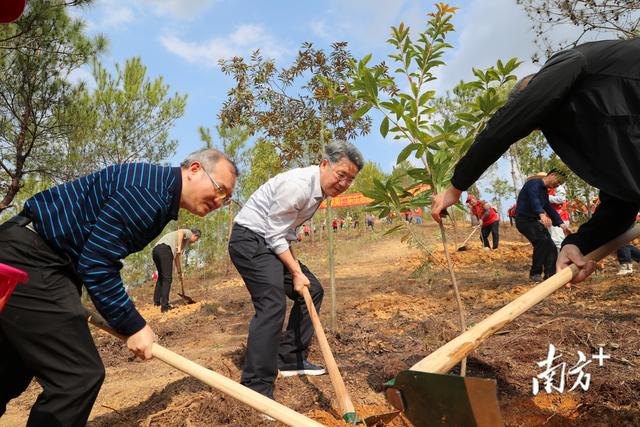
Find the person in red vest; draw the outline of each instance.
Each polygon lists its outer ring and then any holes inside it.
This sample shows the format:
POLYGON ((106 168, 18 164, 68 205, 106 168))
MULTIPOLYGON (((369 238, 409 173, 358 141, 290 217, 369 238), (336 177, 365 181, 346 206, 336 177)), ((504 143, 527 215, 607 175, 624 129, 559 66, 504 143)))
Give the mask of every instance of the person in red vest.
POLYGON ((515 202, 512 207, 508 209, 508 215, 511 227, 512 225, 513 227, 514 223, 516 214, 516 209, 517 205, 515 202))
POLYGON ((498 248, 499 240, 499 217, 495 209, 485 202, 476 198, 472 195, 468 195, 466 201, 467 206, 471 209, 471 214, 481 221, 481 238, 485 251, 490 249, 488 238, 490 233, 492 236, 494 250, 498 248))

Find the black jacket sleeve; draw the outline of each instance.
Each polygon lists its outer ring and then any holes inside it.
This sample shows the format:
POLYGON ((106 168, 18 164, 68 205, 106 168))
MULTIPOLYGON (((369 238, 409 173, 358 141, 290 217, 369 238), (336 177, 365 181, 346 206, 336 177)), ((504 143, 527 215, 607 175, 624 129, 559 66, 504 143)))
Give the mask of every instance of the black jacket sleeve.
POLYGON ((459 190, 465 191, 476 181, 489 166, 499 159, 502 154, 514 143, 528 135, 534 130, 540 127, 545 117, 553 113, 571 89, 576 81, 586 69, 586 62, 584 56, 578 51, 573 49, 555 54, 532 79, 526 88, 506 103, 491 119, 484 130, 478 135, 468 151, 457 164, 451 182, 453 186, 459 190))
POLYGON ((600 191, 600 204, 595 211, 591 219, 580 227, 577 232, 566 237, 561 246, 574 243, 581 251, 585 255, 595 249, 626 231, 635 223, 636 216, 640 207, 640 203, 625 201, 600 191))

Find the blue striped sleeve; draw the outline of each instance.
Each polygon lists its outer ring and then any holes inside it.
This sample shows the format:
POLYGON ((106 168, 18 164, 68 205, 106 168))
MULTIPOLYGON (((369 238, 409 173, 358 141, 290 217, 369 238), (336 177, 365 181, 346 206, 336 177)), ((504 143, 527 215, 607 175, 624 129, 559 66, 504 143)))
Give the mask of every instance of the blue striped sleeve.
POLYGON ((155 228, 164 222, 162 205, 159 201, 160 197, 145 190, 147 196, 146 200, 140 200, 140 192, 125 187, 107 199, 101 210, 96 222, 86 240, 78 264, 79 272, 94 304, 100 313, 117 332, 129 337, 144 327, 146 322, 138 312, 126 292, 120 274, 122 266, 121 260, 131 253, 139 251, 155 238, 155 228))

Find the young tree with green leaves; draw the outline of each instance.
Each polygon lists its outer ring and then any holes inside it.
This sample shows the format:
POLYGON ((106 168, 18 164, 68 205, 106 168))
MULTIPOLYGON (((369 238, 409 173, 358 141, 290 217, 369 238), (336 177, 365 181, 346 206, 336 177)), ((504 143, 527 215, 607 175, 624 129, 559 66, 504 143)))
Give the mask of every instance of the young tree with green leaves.
POLYGON ((106 45, 103 37, 90 38, 84 35, 81 21, 69 18, 64 0, 34 0, 29 3, 24 15, 15 22, 0 26, 0 114, 0 177, 0 212, 8 208, 24 184, 24 180, 30 173, 50 178, 56 173, 59 162, 61 143, 71 131, 71 124, 63 119, 65 110, 72 102, 71 95, 74 89, 69 80, 70 73, 93 59, 106 45))
POLYGON ((492 182, 488 190, 492 196, 490 200, 497 210, 499 215, 503 212, 503 201, 508 198, 513 194, 514 190, 507 180, 499 178, 495 178, 492 182))
MULTIPOLYGON (((434 13, 429 14, 427 29, 421 32, 413 40, 409 28, 402 24, 392 28, 391 38, 387 41, 394 47, 395 53, 389 55, 394 71, 390 73, 386 65, 368 66, 371 55, 365 57, 353 66, 349 84, 349 95, 334 94, 336 102, 342 102, 350 96, 364 103, 355 115, 364 114, 373 107, 384 115, 379 129, 382 136, 393 135, 393 139, 404 140, 407 144, 398 157, 397 162, 402 162, 412 156, 422 165, 406 171, 413 181, 407 188, 400 186, 397 178, 391 178, 385 182, 376 180, 374 189, 366 194, 373 199, 372 208, 382 217, 393 211, 399 213, 411 208, 429 205, 431 196, 444 189, 452 174, 455 162, 473 141, 473 137, 484 127, 491 116, 506 101, 498 88, 514 80, 513 70, 519 65, 515 58, 504 64, 499 60, 496 66, 484 71, 473 69, 476 80, 465 85, 465 89, 473 93, 463 109, 452 118, 436 119, 437 110, 434 105, 435 91, 428 88, 429 83, 435 79, 434 73, 437 68, 445 65, 441 57, 450 46, 446 41, 447 34, 455 30, 450 20, 457 9, 439 2, 434 13), (396 79, 404 80, 401 85, 396 79), (405 92, 400 87, 408 87, 405 92)), ((458 306, 461 328, 465 329, 464 310, 460 298, 454 271, 448 252, 445 229, 441 226, 442 241, 458 306)), ((410 224, 403 224, 393 229, 404 227, 415 240, 410 224)), ((423 249, 430 255, 424 244, 423 249)), ((466 369, 463 362, 462 373, 466 369)))
MULTIPOLYGON (((326 103, 324 80, 334 82, 337 86, 346 80, 353 59, 345 42, 332 43, 331 53, 317 49, 310 43, 303 43, 294 62, 290 67, 279 70, 274 61, 262 57, 259 51, 254 52, 248 61, 240 57, 220 61, 222 71, 234 79, 236 86, 231 89, 219 115, 220 122, 227 127, 244 126, 254 135, 273 145, 284 169, 311 164, 319 161, 322 149, 319 136, 324 131, 327 141, 337 139, 348 140, 369 132, 371 119, 353 114, 361 104, 357 99, 338 105, 326 103), (320 112, 323 108, 325 126, 323 126, 320 112)), ((337 89, 344 93, 347 89, 343 86, 337 89)))
POLYGON ((76 131, 69 140, 66 161, 81 165, 88 171, 105 167, 112 164, 140 161, 159 163, 174 154, 177 144, 177 140, 170 140, 168 134, 175 121, 183 115, 186 105, 186 95, 169 94, 170 87, 165 84, 162 77, 151 79, 147 74, 147 68, 137 56, 126 61, 124 65, 116 64, 116 75, 111 75, 97 60, 93 66, 93 75, 96 81, 96 87, 92 91, 84 90, 76 94, 77 105, 69 111, 68 116, 78 124, 76 131))

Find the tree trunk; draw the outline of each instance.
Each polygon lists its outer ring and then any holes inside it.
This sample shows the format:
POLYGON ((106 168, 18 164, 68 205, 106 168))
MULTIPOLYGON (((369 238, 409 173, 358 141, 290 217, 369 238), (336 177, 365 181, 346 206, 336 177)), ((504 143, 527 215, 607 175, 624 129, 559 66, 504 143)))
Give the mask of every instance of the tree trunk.
POLYGON ((23 153, 23 149, 25 144, 28 121, 31 114, 29 108, 26 108, 22 116, 20 131, 16 144, 16 154, 15 169, 13 175, 10 175, 12 178, 7 191, 3 199, 0 203, 0 213, 9 207, 12 206, 11 203, 21 188, 21 181, 23 174, 26 157, 23 153))
POLYGON ((513 146, 511 146, 509 150, 510 156, 511 170, 512 182, 513 180, 514 194, 515 198, 517 201, 518 193, 518 184, 516 174, 516 166, 515 151, 513 146))
MULTIPOLYGON (((461 331, 463 334, 466 330, 466 324, 464 308, 461 300, 452 262, 448 249, 447 242, 446 234, 443 223, 439 223, 444 250, 451 279, 458 308, 461 331)), ((468 359, 464 358, 461 363, 460 376, 465 376, 466 372, 466 363, 468 359)))
MULTIPOLYGON (((336 297, 335 275, 334 246, 334 237, 332 227, 327 227, 328 237, 328 260, 329 266, 330 288, 331 311, 330 312, 330 328, 335 331, 337 326, 336 305, 337 304, 336 297)), ((327 197, 327 215, 330 220, 332 216, 331 199, 327 197)))
POLYGON ((21 187, 20 183, 20 179, 16 176, 12 177, 11 182, 5 195, 3 199, 0 203, 0 212, 1 214, 4 210, 13 206, 11 203, 19 191, 21 187))
MULTIPOLYGON (((229 220, 227 238, 227 243, 229 242, 231 237, 233 225, 234 216, 233 207, 233 203, 229 205, 229 220)), ((228 275, 231 269, 231 264, 232 264, 229 252, 227 250, 226 263, 225 272, 225 276, 228 275)))
POLYGON ((312 245, 314 244, 315 240, 315 222, 313 216, 310 221, 311 221, 310 230, 311 241, 312 245))
POLYGON ((458 238, 457 226, 453 209, 451 209, 451 211, 450 218, 452 223, 453 229, 454 246, 457 248, 458 246, 458 242, 457 238, 458 238))

